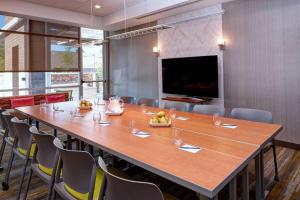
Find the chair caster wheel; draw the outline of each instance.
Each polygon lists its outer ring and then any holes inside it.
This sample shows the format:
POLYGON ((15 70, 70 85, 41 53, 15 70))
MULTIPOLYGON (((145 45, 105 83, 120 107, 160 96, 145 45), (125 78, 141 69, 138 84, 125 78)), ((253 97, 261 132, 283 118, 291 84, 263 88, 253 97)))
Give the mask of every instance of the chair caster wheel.
POLYGON ((3 191, 7 191, 9 189, 9 185, 6 183, 2 182, 2 187, 3 191))
POLYGON ((3 170, 3 167, 0 167, 0 172, 4 171, 3 170))
POLYGON ((274 178, 275 182, 279 182, 279 178, 277 177, 274 178))

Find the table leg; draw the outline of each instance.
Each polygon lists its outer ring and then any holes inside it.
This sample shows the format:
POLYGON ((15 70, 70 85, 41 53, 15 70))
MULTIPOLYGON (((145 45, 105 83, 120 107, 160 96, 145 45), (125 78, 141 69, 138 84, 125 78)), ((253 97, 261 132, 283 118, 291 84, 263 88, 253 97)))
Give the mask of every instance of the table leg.
POLYGON ((232 200, 236 200, 237 198, 237 189, 236 184, 237 186, 236 181, 236 177, 232 178, 234 179, 229 183, 229 199, 232 200))
POLYGON ((72 148, 72 139, 70 135, 67 135, 67 149, 71 150, 72 148))
POLYGON ((261 151, 260 156, 260 165, 261 181, 261 195, 262 199, 265 199, 265 192, 264 177, 264 155, 263 151, 261 151))
POLYGON ((261 169, 260 162, 261 161, 260 156, 260 152, 255 158, 255 195, 256 193, 255 198, 257 200, 261 200, 261 172, 260 173, 261 169))
POLYGON ((242 178, 243 192, 243 198, 241 199, 245 200, 249 200, 249 179, 248 166, 246 166, 243 170, 242 178))

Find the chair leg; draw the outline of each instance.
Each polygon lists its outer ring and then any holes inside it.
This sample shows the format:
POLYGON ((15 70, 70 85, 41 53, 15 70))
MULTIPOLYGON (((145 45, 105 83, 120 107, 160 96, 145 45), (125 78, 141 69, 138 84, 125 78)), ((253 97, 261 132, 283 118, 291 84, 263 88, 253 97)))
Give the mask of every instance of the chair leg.
POLYGON ((5 176, 4 181, 2 183, 2 187, 3 191, 7 191, 9 188, 9 183, 8 185, 10 173, 12 165, 14 158, 14 154, 13 149, 11 149, 11 153, 10 158, 8 164, 8 165, 5 176))
POLYGON ((275 175, 274 179, 277 183, 279 181, 278 170, 277 160, 276 151, 275 141, 273 139, 272 143, 273 157, 274 161, 275 175))
POLYGON ((51 200, 55 200, 57 195, 57 193, 53 188, 53 194, 51 200))
POLYGON ((30 169, 29 176, 26 187, 25 193, 23 199, 26 200, 27 199, 27 195, 28 193, 31 180, 33 171, 34 170, 30 169))
POLYGON ((57 129, 54 129, 54 132, 53 134, 56 138, 57 136, 57 129))
POLYGON ((1 164, 4 153, 5 148, 6 144, 5 137, 4 138, 3 136, 2 141, 0 152, 0 172, 4 171, 3 170, 3 167, 1 167, 1 164))
POLYGON ((27 158, 24 163, 23 170, 22 169, 22 174, 19 188, 17 196, 17 199, 20 199, 22 188, 24 180, 24 178, 26 174, 26 170, 28 163, 29 159, 27 158))

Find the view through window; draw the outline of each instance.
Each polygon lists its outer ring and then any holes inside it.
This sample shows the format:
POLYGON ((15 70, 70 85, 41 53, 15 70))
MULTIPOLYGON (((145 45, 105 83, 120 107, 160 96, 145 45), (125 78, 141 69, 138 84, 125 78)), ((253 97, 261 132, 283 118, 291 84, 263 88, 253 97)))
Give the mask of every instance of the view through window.
POLYGON ((7 96, 46 93, 62 91, 69 91, 72 95, 74 99, 78 99, 82 95, 86 98, 92 98, 96 96, 103 96, 103 66, 102 45, 96 44, 92 41, 103 40, 103 31, 94 29, 80 28, 70 26, 41 22, 0 15, 0 96, 7 96), (80 92, 81 80, 83 80, 83 93, 80 92), (33 33, 46 34, 44 35, 33 35, 27 33, 33 33))

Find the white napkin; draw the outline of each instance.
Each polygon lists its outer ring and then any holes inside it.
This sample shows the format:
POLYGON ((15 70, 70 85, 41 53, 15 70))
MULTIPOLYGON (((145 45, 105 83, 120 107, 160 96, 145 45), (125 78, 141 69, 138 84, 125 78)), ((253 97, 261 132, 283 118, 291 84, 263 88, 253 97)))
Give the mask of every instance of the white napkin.
POLYGON ((190 118, 180 116, 175 118, 178 120, 183 120, 184 121, 189 119, 190 118))
POLYGON ((223 124, 222 127, 227 128, 234 129, 238 127, 237 125, 231 124, 223 124))
POLYGON ((150 133, 149 132, 139 131, 138 132, 134 134, 136 136, 142 138, 146 138, 150 136, 150 133))
POLYGON ((200 151, 202 149, 200 148, 199 147, 187 144, 180 146, 179 149, 182 150, 192 153, 196 153, 200 151))
POLYGON ((151 115, 156 113, 149 111, 144 114, 146 114, 151 115))

